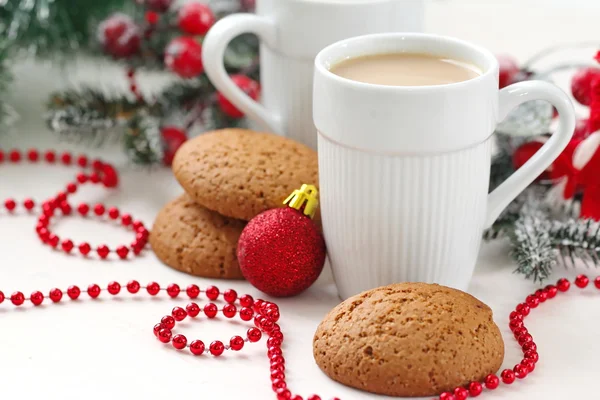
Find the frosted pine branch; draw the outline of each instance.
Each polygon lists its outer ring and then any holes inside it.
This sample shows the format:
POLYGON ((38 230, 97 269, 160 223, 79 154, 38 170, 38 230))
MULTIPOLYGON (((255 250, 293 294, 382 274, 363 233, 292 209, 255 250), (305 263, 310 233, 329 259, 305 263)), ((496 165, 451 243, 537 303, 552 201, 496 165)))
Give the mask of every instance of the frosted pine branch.
POLYGON ((511 255, 517 264, 516 272, 524 275, 529 279, 533 278, 534 281, 542 281, 548 277, 557 263, 558 259, 558 251, 552 238, 550 229, 552 225, 547 209, 536 195, 535 191, 531 191, 525 194, 526 200, 519 214, 519 218, 514 222, 514 229, 509 235, 512 246, 511 255))
POLYGON ((550 234, 553 240, 553 244, 558 250, 564 264, 568 266, 573 266, 577 260, 581 260, 587 266, 600 264, 600 223, 590 220, 578 220, 572 219, 565 222, 555 222, 550 230, 550 234))

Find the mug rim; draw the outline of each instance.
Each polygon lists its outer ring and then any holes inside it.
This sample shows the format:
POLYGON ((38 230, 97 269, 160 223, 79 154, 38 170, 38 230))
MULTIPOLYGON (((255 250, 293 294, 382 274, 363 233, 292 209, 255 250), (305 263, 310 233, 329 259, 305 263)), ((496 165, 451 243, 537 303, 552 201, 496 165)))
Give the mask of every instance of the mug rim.
MULTIPOLYGON (((412 33, 399 32, 395 33, 380 33, 357 36, 338 41, 322 49, 315 58, 315 70, 340 84, 348 85, 364 89, 373 89, 390 91, 423 92, 456 88, 479 83, 484 80, 489 79, 489 75, 496 74, 498 69, 498 62, 492 52, 481 46, 454 37, 427 33, 412 33), (343 48, 348 49, 347 52, 365 42, 398 41, 406 41, 409 40, 423 40, 431 42, 445 42, 455 47, 461 47, 467 49, 474 54, 478 53, 484 57, 486 65, 480 65, 471 59, 461 61, 470 63, 481 69, 482 73, 474 78, 463 81, 444 84, 412 86, 396 86, 361 82, 342 77, 334 73, 330 69, 332 63, 330 59, 333 52, 343 48)), ((337 63, 352 58, 390 53, 374 52, 364 52, 364 54, 342 57, 334 62, 337 63)), ((425 50, 421 53, 426 55, 432 53, 425 50)), ((453 58, 448 53, 448 57, 453 58)))

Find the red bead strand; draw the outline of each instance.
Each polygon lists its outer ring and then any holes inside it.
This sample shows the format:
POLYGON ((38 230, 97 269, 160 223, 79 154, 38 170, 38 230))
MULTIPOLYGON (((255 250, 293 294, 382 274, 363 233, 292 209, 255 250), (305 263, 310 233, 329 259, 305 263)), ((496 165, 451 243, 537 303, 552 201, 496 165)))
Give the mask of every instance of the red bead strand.
MULTIPOLYGON (((202 307, 193 302, 184 307, 174 307, 170 315, 165 315, 153 328, 153 333, 160 342, 171 345, 176 350, 188 349, 191 354, 198 356, 210 354, 215 357, 220 357, 227 351, 242 351, 246 343, 254 343, 260 341, 264 334, 268 337, 266 341, 267 352, 270 362, 270 375, 273 389, 278 399, 302 399, 302 396, 293 394, 289 389, 285 379, 285 361, 281 346, 285 338, 277 322, 280 317, 279 307, 274 303, 260 299, 255 300, 249 295, 238 296, 236 292, 230 289, 222 292, 212 285, 203 290, 195 285, 189 285, 185 291, 181 291, 181 286, 173 283, 162 288, 157 282, 151 282, 145 286, 141 286, 138 281, 132 280, 124 286, 130 294, 143 293, 142 288, 151 296, 156 296, 161 290, 172 299, 184 294, 193 301, 203 294, 208 300, 223 302, 222 308, 211 302, 202 307), (209 319, 216 318, 219 313, 229 319, 239 315, 240 319, 251 324, 245 335, 235 335, 227 341, 214 340, 207 346, 204 341, 198 339, 190 340, 185 336, 174 332, 176 325, 187 318, 196 318, 203 314, 209 319)), ((539 356, 536 343, 524 324, 532 309, 530 305, 536 304, 534 309, 554 298, 558 294, 570 290, 570 281, 561 278, 555 285, 550 285, 530 295, 511 312, 509 318, 509 327, 522 349, 523 359, 511 369, 505 369, 498 375, 490 374, 481 382, 471 382, 464 387, 457 387, 450 391, 442 393, 435 399, 442 400, 463 400, 481 395, 484 390, 496 390, 501 384, 510 385, 534 372, 539 356)), ((14 306, 23 306, 27 300, 34 306, 39 306, 47 299, 41 291, 35 291, 27 298, 22 292, 16 291, 8 298, 14 306)), ((99 297, 104 290, 114 296, 125 292, 120 283, 112 281, 103 289, 97 284, 88 285, 86 292, 91 299, 99 297)), ((56 287, 49 291, 48 298, 53 303, 61 302, 65 292, 70 300, 76 300, 80 297, 81 291, 78 286, 71 286, 64 291, 56 287)), ((575 281, 575 285, 582 289, 589 286, 589 277, 580 274, 575 281)), ((600 289, 600 276, 594 280, 594 287, 600 289)), ((0 303, 4 303, 5 295, 0 290, 0 303)), ((307 399, 322 399, 317 395, 309 395, 307 399)))
MULTIPOLYGON (((7 153, 8 160, 13 163, 18 163, 23 160, 32 163, 38 163, 44 161, 49 164, 59 163, 66 166, 74 165, 83 169, 89 168, 89 172, 80 172, 74 182, 69 182, 64 191, 41 203, 36 229, 37 234, 41 242, 55 249, 70 253, 77 252, 85 257, 93 252, 101 259, 106 259, 113 253, 120 259, 125 259, 131 255, 139 255, 147 244, 149 233, 142 222, 138 221, 132 226, 132 217, 128 214, 122 214, 117 207, 109 207, 99 203, 93 206, 94 215, 109 220, 117 220, 121 215, 121 225, 133 231, 136 240, 129 245, 121 245, 111 248, 105 245, 94 247, 85 242, 77 244, 71 238, 60 238, 51 231, 50 226, 52 219, 59 215, 70 215, 75 207, 69 203, 69 196, 77 192, 79 185, 89 182, 102 184, 105 188, 111 188, 116 186, 118 182, 118 175, 114 167, 107 163, 100 160, 89 161, 88 157, 84 155, 75 156, 69 152, 64 152, 59 155, 53 150, 42 152, 33 148, 22 154, 19 150, 12 150, 7 153)), ((8 198, 3 203, 5 209, 12 215, 22 207, 27 214, 35 210, 36 202, 28 198, 22 201, 8 198)), ((91 208, 88 204, 82 203, 75 208, 80 216, 87 216, 91 208)), ((5 153, 0 150, 2 161, 5 153)))

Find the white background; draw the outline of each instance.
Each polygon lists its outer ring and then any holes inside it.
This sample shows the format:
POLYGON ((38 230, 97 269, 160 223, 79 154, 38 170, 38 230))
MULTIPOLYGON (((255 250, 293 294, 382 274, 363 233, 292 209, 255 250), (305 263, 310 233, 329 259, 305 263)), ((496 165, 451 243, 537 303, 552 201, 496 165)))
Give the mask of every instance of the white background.
MULTIPOLYGON (((250 345, 238 354, 228 353, 222 358, 203 357, 197 358, 158 343, 151 331, 153 325, 175 305, 186 305, 186 300, 137 298, 108 299, 104 291, 102 300, 15 309, 8 302, 0 306, 0 354, 2 379, 0 397, 32 399, 135 399, 198 398, 221 399, 272 399, 264 342, 250 345)), ((597 38, 600 6, 596 1, 466 1, 450 0, 429 3, 426 30, 470 39, 497 52, 508 52, 523 60, 543 46, 597 38)), ((594 288, 581 292, 572 292, 535 310, 526 322, 539 347, 540 361, 534 373, 525 380, 484 395, 486 399, 529 399, 596 398, 600 351, 596 343, 600 326, 600 309, 594 288)), ((35 217, 7 217, 0 215, 0 288, 3 292, 42 290, 46 295, 50 288, 98 283, 104 286, 109 280, 156 280, 163 285, 172 282, 232 287, 240 292, 260 296, 249 284, 209 281, 180 274, 162 265, 150 252, 129 262, 86 260, 52 251, 40 244, 34 233, 35 217)), ((305 396, 317 392, 325 399, 335 396, 345 399, 382 398, 343 387, 327 379, 313 362, 311 340, 320 319, 339 302, 328 270, 314 286, 301 296, 280 301, 288 382, 293 392, 305 396)), ((77 148, 118 162, 123 179, 119 190, 107 191, 86 187, 73 201, 86 199, 118 206, 150 225, 160 206, 181 192, 167 168, 148 171, 126 165, 118 148, 93 149, 77 148)), ((507 351, 503 367, 512 367, 519 359, 519 350, 507 328, 508 312, 537 286, 512 273, 514 268, 504 241, 484 245, 470 292, 491 306, 504 335, 507 351)), ((43 65, 19 64, 13 102, 22 116, 15 132, 0 137, 0 147, 74 148, 55 139, 40 122, 41 102, 54 85, 81 78, 74 73, 60 75, 43 65)), ((75 174, 74 170, 60 167, 51 169, 2 165, 0 175, 0 198, 31 196, 39 200, 57 191, 75 174)), ((54 225, 59 235, 112 246, 131 241, 131 234, 117 227, 73 217, 60 220, 54 225)), ((180 332, 207 342, 245 333, 246 327, 236 322, 197 321, 185 323, 180 332)), ((97 67, 80 74, 84 79, 119 81, 114 69, 97 67)), ((575 277, 577 270, 558 268, 553 280, 561 276, 575 277)), ((585 57, 591 53, 569 53, 560 57, 585 57)))

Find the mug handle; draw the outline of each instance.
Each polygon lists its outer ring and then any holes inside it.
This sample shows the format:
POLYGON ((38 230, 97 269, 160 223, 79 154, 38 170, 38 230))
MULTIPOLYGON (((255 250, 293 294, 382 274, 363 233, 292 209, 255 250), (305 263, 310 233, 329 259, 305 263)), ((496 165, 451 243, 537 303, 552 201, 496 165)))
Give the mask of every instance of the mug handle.
POLYGON ((575 117, 573 105, 567 95, 555 85, 542 81, 524 81, 509 86, 499 91, 499 121, 503 120, 513 108, 525 102, 535 100, 545 100, 549 102, 557 109, 559 116, 559 123, 558 130, 549 139, 527 162, 491 193, 488 195, 487 206, 487 215, 484 229, 489 228, 499 216, 501 212, 555 160, 566 147, 573 135, 575 126, 575 117))
POLYGON ((276 41, 276 26, 274 21, 266 18, 251 14, 233 14, 218 21, 207 33, 202 44, 202 58, 205 71, 213 85, 233 104, 250 118, 256 120, 266 128, 279 134, 283 134, 281 117, 268 110, 263 106, 251 98, 231 80, 224 66, 224 56, 226 48, 232 39, 244 33, 251 33, 255 34, 268 45, 273 47, 276 41))

